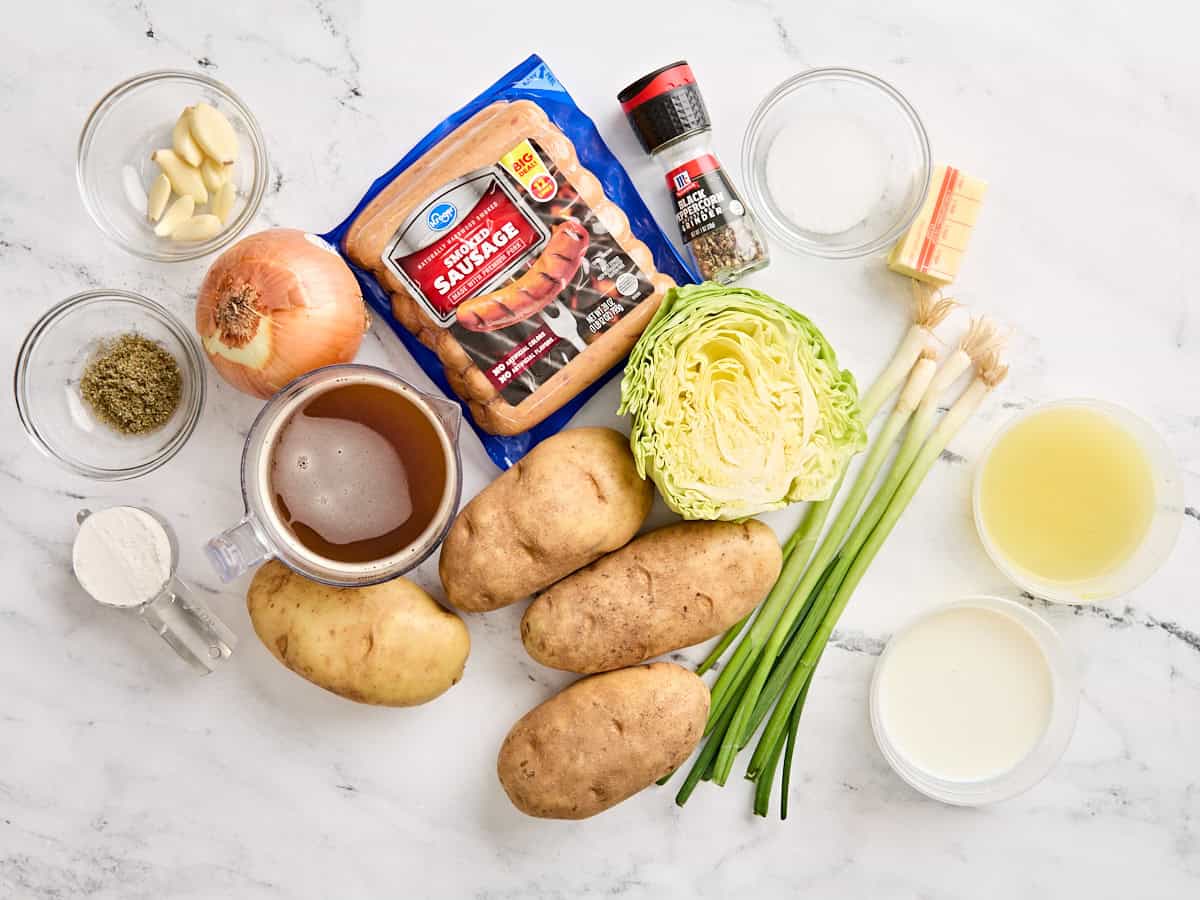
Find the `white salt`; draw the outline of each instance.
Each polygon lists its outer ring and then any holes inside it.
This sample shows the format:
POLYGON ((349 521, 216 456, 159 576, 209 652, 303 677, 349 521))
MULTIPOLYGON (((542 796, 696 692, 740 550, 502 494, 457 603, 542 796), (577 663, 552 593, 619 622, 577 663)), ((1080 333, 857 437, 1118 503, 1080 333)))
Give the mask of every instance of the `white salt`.
POLYGON ((880 202, 886 189, 886 151, 875 136, 861 124, 848 117, 828 116, 783 127, 771 143, 765 165, 768 190, 782 216, 800 229, 830 236, 848 231, 865 220, 880 202))

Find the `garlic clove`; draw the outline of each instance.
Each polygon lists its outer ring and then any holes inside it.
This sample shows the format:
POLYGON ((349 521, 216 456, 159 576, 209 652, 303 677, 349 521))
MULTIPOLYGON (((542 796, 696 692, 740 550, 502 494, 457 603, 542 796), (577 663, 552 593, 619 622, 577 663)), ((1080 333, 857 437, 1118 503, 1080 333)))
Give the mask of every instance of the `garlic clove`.
POLYGON ((192 110, 190 117, 190 126, 191 134, 205 155, 222 164, 229 164, 235 162, 238 151, 238 138, 229 120, 220 112, 210 105, 200 101, 192 110))
POLYGON ((161 218, 170 198, 172 190, 169 178, 164 174, 160 173, 154 181, 148 194, 147 213, 149 220, 156 222, 161 218))
POLYGON ((236 188, 232 180, 227 180, 217 192, 211 205, 211 212, 219 218, 222 224, 227 223, 232 211, 237 194, 236 188))
POLYGON ((231 176, 232 164, 224 165, 208 157, 204 157, 200 167, 201 175, 209 192, 215 193, 231 176))
POLYGON ((219 234, 223 226, 221 220, 214 214, 201 214, 190 217, 171 232, 171 239, 177 241, 194 241, 205 240, 219 234))
POLYGON ((166 237, 171 234, 182 224, 192 217, 196 205, 191 195, 185 194, 178 197, 167 209, 154 229, 156 235, 160 237, 166 237))
POLYGON ((187 107, 179 117, 172 131, 172 144, 174 152, 188 164, 194 167, 200 166, 203 160, 203 153, 190 132, 190 114, 193 107, 187 107))
POLYGON ((191 196, 197 205, 208 201, 208 192, 199 169, 189 164, 170 149, 155 150, 151 157, 170 181, 173 190, 178 194, 191 196))

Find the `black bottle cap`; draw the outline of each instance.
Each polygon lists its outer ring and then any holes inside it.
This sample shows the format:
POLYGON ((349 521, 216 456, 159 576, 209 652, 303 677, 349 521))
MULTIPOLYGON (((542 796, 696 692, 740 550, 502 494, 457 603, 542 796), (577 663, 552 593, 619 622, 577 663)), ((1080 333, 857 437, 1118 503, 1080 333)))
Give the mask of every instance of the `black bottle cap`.
POLYGON ((618 99, 644 149, 649 153, 666 144, 684 137, 710 130, 711 124, 707 110, 692 71, 686 61, 680 60, 649 73, 628 86, 618 94, 618 99))

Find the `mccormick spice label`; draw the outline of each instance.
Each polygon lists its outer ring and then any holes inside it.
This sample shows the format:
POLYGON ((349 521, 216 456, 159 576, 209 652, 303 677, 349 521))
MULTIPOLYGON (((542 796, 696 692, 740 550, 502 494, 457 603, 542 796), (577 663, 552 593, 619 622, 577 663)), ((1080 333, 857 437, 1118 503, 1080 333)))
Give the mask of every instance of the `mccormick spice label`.
POLYGON ((708 153, 669 171, 666 176, 667 184, 675 202, 677 224, 686 244, 745 215, 745 207, 737 197, 732 185, 715 156, 708 153))
POLYGON ((640 302, 653 294, 653 287, 534 140, 523 140, 490 165, 446 184, 414 209, 387 245, 382 260, 437 326, 448 329, 507 402, 517 406, 640 302))

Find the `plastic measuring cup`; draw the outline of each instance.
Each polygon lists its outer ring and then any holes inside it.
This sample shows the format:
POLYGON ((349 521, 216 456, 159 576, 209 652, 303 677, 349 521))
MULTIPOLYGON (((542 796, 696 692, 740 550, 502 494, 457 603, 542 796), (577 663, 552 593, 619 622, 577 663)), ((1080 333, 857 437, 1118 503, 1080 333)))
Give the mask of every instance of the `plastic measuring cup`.
MULTIPOLYGON (((192 594, 177 576, 179 556, 178 544, 174 531, 166 520, 155 511, 142 507, 127 507, 149 515, 163 528, 170 546, 170 567, 167 579, 153 596, 139 602, 134 597, 129 604, 117 604, 92 596, 97 602, 109 608, 129 611, 137 615, 183 659, 203 674, 211 672, 222 662, 230 657, 237 642, 236 636, 211 610, 204 602, 192 594)), ((75 519, 80 526, 93 514, 91 510, 81 509, 75 519)))

